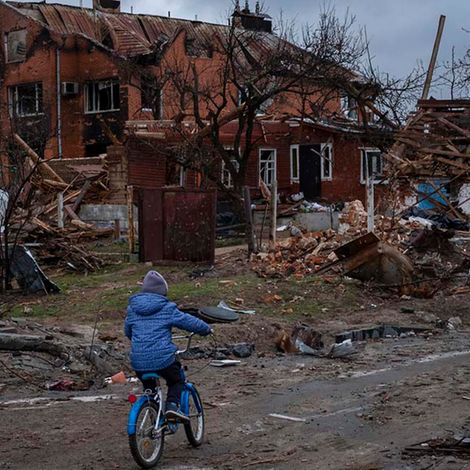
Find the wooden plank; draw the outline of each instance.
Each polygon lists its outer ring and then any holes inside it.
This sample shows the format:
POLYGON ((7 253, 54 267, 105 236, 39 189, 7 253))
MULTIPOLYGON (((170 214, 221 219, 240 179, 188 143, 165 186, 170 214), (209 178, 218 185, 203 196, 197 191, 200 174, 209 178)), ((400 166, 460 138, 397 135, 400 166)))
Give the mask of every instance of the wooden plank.
POLYGON ((91 182, 90 180, 86 180, 79 194, 72 207, 72 211, 76 212, 84 198, 86 194, 91 186, 91 182))
POLYGON ((250 190, 248 186, 244 186, 243 188, 244 202, 246 222, 247 233, 248 239, 248 250, 250 254, 255 252, 256 247, 255 244, 255 236, 253 222, 251 203, 251 197, 250 190))
POLYGON ((272 183, 271 190, 271 241, 273 245, 276 243, 277 233, 277 200, 278 196, 277 187, 277 180, 272 183))
POLYGON ((15 141, 24 149, 33 162, 38 168, 41 173, 47 175, 49 179, 56 181, 60 183, 67 184, 46 162, 38 156, 38 155, 19 135, 15 133, 14 136, 15 141))
POLYGON ((135 241, 134 218, 134 200, 133 193, 134 191, 133 186, 129 185, 127 188, 127 198, 128 220, 128 244, 129 254, 133 254, 135 250, 135 241))

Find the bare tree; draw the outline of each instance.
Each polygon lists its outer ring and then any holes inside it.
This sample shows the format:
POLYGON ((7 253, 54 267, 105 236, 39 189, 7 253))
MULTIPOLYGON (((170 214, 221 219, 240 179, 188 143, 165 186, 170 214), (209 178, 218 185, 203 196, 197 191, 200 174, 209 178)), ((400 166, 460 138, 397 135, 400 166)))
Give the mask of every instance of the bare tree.
POLYGON ((166 84, 165 94, 173 97, 172 102, 179 104, 170 118, 174 120, 173 131, 179 135, 178 144, 162 150, 168 158, 203 174, 235 200, 241 214, 247 208, 243 203, 243 188, 246 184, 251 153, 258 144, 255 129, 260 120, 275 116, 315 120, 335 117, 342 112, 340 104, 343 97, 355 102, 357 124, 379 135, 398 126, 403 117, 399 102, 409 103, 413 94, 420 85, 421 75, 416 71, 401 81, 379 73, 372 65, 368 42, 364 31, 355 29, 355 18, 349 14, 342 20, 338 19, 333 8, 325 8, 316 24, 305 26, 301 40, 297 40, 294 29, 284 21, 278 26, 276 35, 239 29, 232 25, 205 46, 212 61, 182 60, 180 56, 162 55, 160 69, 165 70, 166 84), (223 129, 230 123, 233 132, 230 143, 223 129), (222 171, 227 173, 228 178, 221 178, 222 171))
POLYGON ((24 230, 34 216, 34 208, 32 186, 35 179, 42 177, 41 171, 44 161, 41 157, 50 134, 48 113, 45 113, 36 118, 19 119, 16 115, 11 116, 9 132, 0 134, 0 292, 10 289, 12 278, 11 268, 12 256, 18 243, 22 237, 24 230), (31 147, 23 141, 22 137, 27 140, 31 147))

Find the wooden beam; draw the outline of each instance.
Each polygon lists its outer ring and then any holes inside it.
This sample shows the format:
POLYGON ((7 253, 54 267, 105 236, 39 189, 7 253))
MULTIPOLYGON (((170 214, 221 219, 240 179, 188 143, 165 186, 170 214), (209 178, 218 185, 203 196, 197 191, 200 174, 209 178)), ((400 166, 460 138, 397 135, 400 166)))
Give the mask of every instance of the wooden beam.
POLYGON ((66 182, 47 164, 45 160, 41 159, 37 153, 17 134, 15 132, 14 139, 18 145, 24 149, 33 162, 38 168, 40 172, 44 175, 46 175, 48 179, 53 180, 59 183, 66 184, 66 182))
POLYGON ((91 181, 90 180, 86 180, 80 191, 80 192, 72 207, 72 211, 76 212, 84 198, 91 185, 91 181))
POLYGON ((446 16, 441 15, 439 20, 439 24, 433 48, 431 59, 429 65, 426 79, 421 99, 424 100, 428 98, 429 93, 432 82, 433 77, 437 59, 442 37, 446 19, 446 16))
POLYGON ((132 254, 135 252, 135 241, 134 218, 134 188, 130 184, 127 188, 127 199, 128 221, 128 245, 129 253, 132 254))

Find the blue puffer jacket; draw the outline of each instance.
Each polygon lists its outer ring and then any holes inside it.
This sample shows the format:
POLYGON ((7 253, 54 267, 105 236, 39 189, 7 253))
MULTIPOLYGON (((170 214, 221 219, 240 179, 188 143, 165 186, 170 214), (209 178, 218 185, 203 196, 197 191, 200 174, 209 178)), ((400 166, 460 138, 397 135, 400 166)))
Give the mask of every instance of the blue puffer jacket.
POLYGON ((178 349, 172 342, 172 328, 175 327, 204 336, 210 334, 211 328, 205 322, 178 310, 177 306, 165 297, 157 294, 141 293, 130 297, 128 307, 124 330, 126 335, 131 341, 131 352, 130 356, 132 367, 137 371, 155 371, 163 369, 171 365, 175 360, 175 353, 178 349))

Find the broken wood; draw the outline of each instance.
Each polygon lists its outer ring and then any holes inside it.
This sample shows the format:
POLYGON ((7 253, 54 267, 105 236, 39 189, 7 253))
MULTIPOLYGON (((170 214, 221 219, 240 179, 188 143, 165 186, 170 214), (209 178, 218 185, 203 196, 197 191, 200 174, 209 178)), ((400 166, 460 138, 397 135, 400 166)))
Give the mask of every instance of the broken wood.
POLYGON ((24 149, 33 162, 37 167, 41 173, 46 175, 48 179, 53 180, 59 183, 66 184, 64 180, 42 159, 38 155, 19 135, 15 133, 14 136, 15 141, 24 149))

